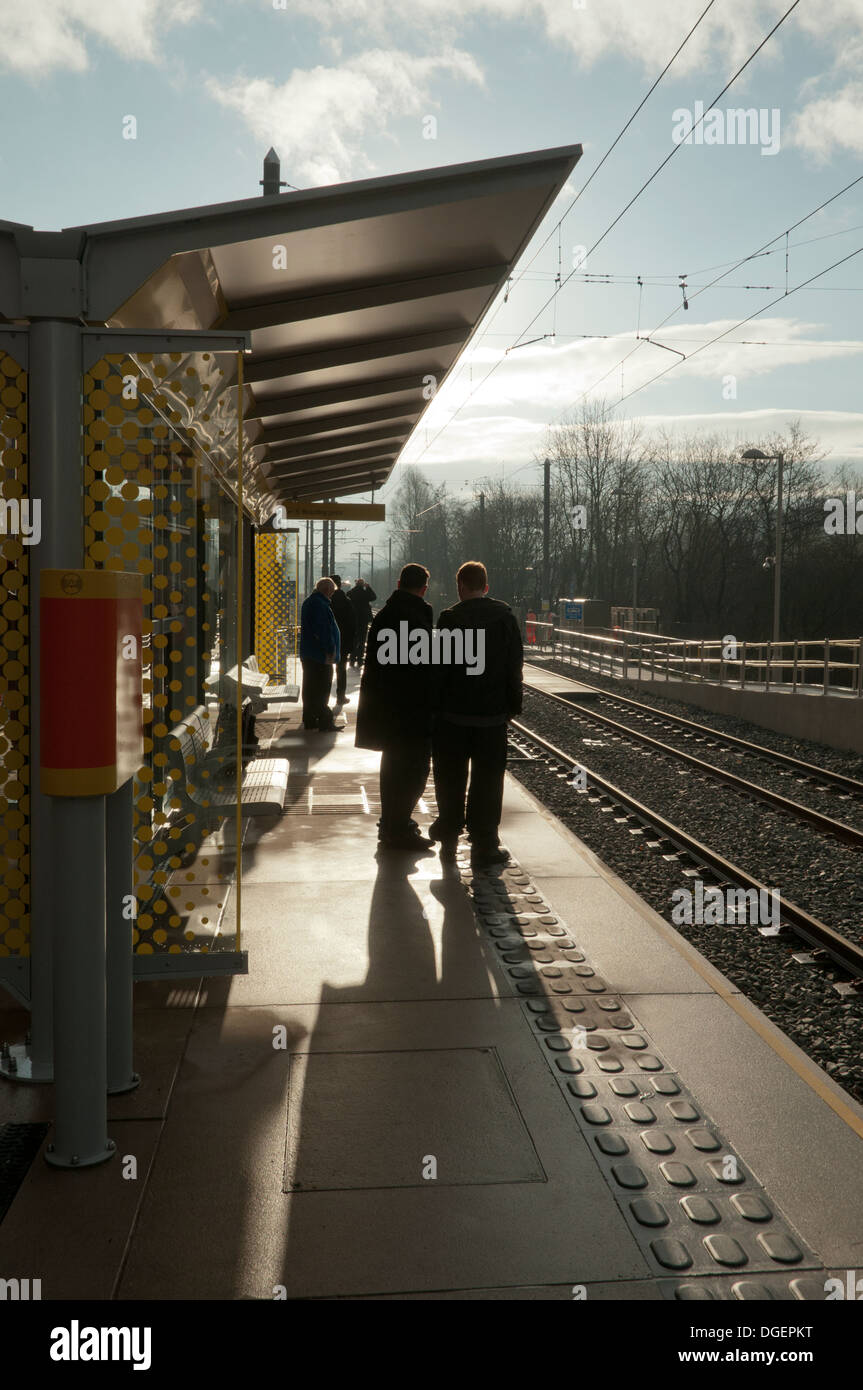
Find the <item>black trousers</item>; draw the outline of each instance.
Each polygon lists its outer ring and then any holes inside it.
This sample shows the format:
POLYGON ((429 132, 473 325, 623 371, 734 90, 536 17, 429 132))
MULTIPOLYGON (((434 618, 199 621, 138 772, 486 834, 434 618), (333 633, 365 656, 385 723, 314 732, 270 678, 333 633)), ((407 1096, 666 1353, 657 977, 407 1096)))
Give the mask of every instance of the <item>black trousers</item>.
POLYGON ((337 663, 336 674, 336 696, 337 702, 341 703, 346 693, 346 675, 348 660, 347 654, 337 663))
POLYGON ((488 727, 459 726, 438 716, 435 721, 432 743, 435 791, 438 808, 438 826, 443 837, 455 839, 466 825, 472 844, 483 848, 497 848, 498 831, 502 810, 503 785, 507 752, 507 723, 488 727))
POLYGON ((431 738, 421 735, 396 739, 382 752, 379 777, 381 806, 380 830, 382 834, 401 834, 410 828, 413 812, 427 782, 431 756, 431 738))
POLYGON ((333 666, 327 663, 308 660, 302 660, 302 688, 301 692, 303 724, 307 727, 327 727, 333 724, 333 716, 328 703, 332 684, 333 666))
POLYGON ((370 622, 359 622, 357 626, 357 630, 355 643, 351 658, 352 663, 362 664, 364 659, 367 634, 370 622))

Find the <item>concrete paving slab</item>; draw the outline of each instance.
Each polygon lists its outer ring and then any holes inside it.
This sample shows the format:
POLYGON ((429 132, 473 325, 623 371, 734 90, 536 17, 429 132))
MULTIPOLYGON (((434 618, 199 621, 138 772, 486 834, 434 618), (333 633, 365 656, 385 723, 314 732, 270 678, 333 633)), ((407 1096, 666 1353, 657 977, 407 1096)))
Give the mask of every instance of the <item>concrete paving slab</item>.
POLYGON ((562 876, 567 878, 596 876, 596 869, 582 852, 558 833, 556 827, 532 810, 504 810, 500 827, 500 840, 520 862, 528 866, 533 877, 552 879, 562 876))
MULTIPOLYGON (((158 1121, 127 1121, 110 1127, 118 1149, 114 1158, 104 1164, 84 1169, 63 1171, 48 1167, 40 1151, 0 1228, 0 1267, 5 1274, 42 1279, 42 1300, 106 1300, 111 1298, 162 1128, 158 1121), (137 1160, 137 1179, 123 1178, 124 1161, 129 1155, 137 1160)), ((157 1288, 148 1296, 160 1297, 157 1288)))
POLYGON ((620 993, 682 993, 713 994, 713 987, 679 952, 646 924, 644 903, 639 911, 607 879, 598 877, 552 878, 539 874, 533 879, 553 909, 566 923, 578 945, 600 974, 620 993))
POLYGON ((242 892, 246 942, 251 943, 249 975, 235 977, 231 983, 230 1004, 313 1003, 321 998, 323 984, 339 989, 344 999, 409 999, 486 997, 501 991, 490 970, 491 951, 478 934, 470 905, 457 878, 430 880, 407 876, 408 864, 389 861, 378 868, 376 876, 349 882, 328 881, 325 893, 317 882, 247 884, 242 892))
POLYGON ((494 1048, 440 1048, 436 1049, 293 1054, 291 1064, 284 1190, 302 1192, 392 1187, 457 1186, 468 1184, 546 1182, 546 1178, 514 1100, 494 1048))
MULTIPOLYGON (((503 1009, 491 1000, 464 1003, 324 1006, 319 1010, 237 1009, 203 1011, 190 1043, 120 1289, 120 1297, 193 1297, 272 1297, 275 1286, 284 1285, 289 1297, 367 1294, 452 1287, 600 1282, 616 1277, 644 1279, 649 1272, 517 1007, 503 1009), (366 1050, 495 1047, 523 1121, 535 1145, 547 1181, 333 1191, 286 1194, 281 1191, 290 1050, 330 1052, 334 1045, 348 1056, 366 1050), (176 1175, 200 1169, 202 1153, 210 1156, 205 1177, 177 1200, 176 1175), (289 1031, 287 1052, 274 1050, 272 1030, 281 1020, 289 1031), (201 1261, 201 1230, 207 1231, 207 1260, 201 1261)), ((368 1141, 387 1153, 386 1133, 368 1141)))
POLYGON ((736 988, 704 962, 696 969, 681 952, 687 943, 671 944, 672 927, 664 923, 666 935, 660 935, 660 918, 568 829, 550 815, 531 794, 508 775, 505 790, 519 809, 511 812, 502 825, 506 845, 519 862, 529 869, 531 880, 563 920, 590 961, 616 991, 710 993, 718 984, 730 991, 736 988))
MULTIPOLYGON (((135 1016, 134 1066, 142 1078, 140 1087, 125 1094, 108 1097, 109 1134, 113 1137, 115 1122, 130 1119, 157 1119, 165 1115, 172 1086, 192 1022, 192 1009, 181 1010, 147 1008, 135 1016)), ((0 1123, 32 1123, 52 1121, 55 1113, 54 1087, 50 1084, 22 1084, 0 1081, 0 1123)))
POLYGON ((534 689, 554 693, 566 693, 584 700, 596 700, 600 693, 596 688, 591 688, 570 677, 563 676, 551 669, 534 665, 526 661, 524 669, 524 684, 534 689))

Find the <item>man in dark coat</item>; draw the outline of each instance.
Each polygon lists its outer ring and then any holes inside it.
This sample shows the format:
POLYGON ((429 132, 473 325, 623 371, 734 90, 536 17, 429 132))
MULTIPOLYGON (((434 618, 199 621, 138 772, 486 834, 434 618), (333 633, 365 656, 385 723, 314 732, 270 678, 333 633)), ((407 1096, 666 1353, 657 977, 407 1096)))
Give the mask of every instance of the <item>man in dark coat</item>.
POLYGON ((518 624, 508 604, 489 598, 486 567, 478 561, 463 564, 457 574, 459 602, 441 613, 437 624, 442 633, 448 629, 460 629, 464 652, 482 653, 482 662, 456 662, 436 667, 434 706, 433 758, 438 817, 429 829, 431 839, 441 841, 441 859, 454 860, 458 837, 466 823, 470 839, 472 867, 480 870, 508 861, 508 852, 499 844, 498 829, 500 821, 507 750, 507 721, 522 711, 522 676, 523 648, 518 624))
POLYGON ((355 667, 363 662, 368 629, 372 619, 371 603, 376 600, 376 594, 362 578, 358 578, 353 586, 348 592, 347 596, 353 606, 356 628, 354 646, 350 656, 351 665, 355 667))
POLYGON ((329 576, 318 580, 314 592, 302 603, 300 619, 300 654, 302 669, 302 715, 304 727, 309 730, 331 731, 342 728, 345 724, 336 724, 328 702, 332 684, 333 667, 338 662, 340 654, 339 632, 330 601, 335 586, 329 576))
POLYGON ((354 607, 345 591, 341 589, 341 577, 334 573, 331 578, 335 586, 331 601, 333 611, 340 634, 340 655, 337 667, 336 706, 340 707, 350 702, 350 698, 346 694, 346 675, 347 663, 355 644, 356 626, 354 607))
POLYGON ((355 746, 381 750, 379 844, 382 849, 428 850, 432 842, 422 835, 411 815, 426 785, 430 765, 431 737, 430 684, 428 666, 395 659, 400 636, 404 656, 409 632, 423 631, 430 643, 433 619, 432 609, 424 599, 430 575, 424 566, 413 563, 402 568, 397 588, 373 619, 368 635, 368 650, 361 681, 356 726, 355 746))

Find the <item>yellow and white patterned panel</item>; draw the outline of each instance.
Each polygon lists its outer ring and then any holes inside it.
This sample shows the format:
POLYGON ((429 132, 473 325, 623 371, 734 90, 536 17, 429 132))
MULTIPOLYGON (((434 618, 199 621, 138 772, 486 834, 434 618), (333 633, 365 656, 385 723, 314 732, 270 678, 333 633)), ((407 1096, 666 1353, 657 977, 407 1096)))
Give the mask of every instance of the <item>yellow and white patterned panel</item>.
POLYGON ((231 886, 236 864, 233 820, 217 813, 211 789, 233 784, 236 749, 235 721, 221 716, 224 708, 217 692, 219 666, 230 649, 235 616, 236 504, 219 490, 206 455, 198 446, 189 414, 195 402, 196 358, 143 354, 134 359, 114 354, 102 358, 84 378, 85 538, 87 567, 137 571, 144 575, 144 675, 145 763, 135 779, 134 857, 137 910, 134 938, 138 954, 232 946, 236 895, 231 886))

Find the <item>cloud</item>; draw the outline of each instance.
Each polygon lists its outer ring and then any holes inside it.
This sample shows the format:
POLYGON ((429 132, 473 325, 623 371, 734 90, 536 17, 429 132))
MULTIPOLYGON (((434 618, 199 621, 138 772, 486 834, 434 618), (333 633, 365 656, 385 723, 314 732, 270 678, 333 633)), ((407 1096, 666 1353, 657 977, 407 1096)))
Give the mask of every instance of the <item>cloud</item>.
MULTIPOLYGON (((586 393, 613 400, 621 394, 620 360, 635 345, 632 332, 607 339, 535 344, 503 356, 502 351, 479 344, 464 355, 463 368, 437 395, 407 453, 406 462, 433 463, 452 460, 524 462, 542 447, 548 422, 564 415, 586 393), (471 388, 497 362, 493 375, 466 401, 471 388)), ((863 356, 863 341, 823 341, 814 336, 823 325, 778 317, 758 320, 675 367, 656 389, 695 380, 714 384, 716 401, 721 403, 724 379, 733 375, 737 383, 784 368, 851 360, 863 356)), ((688 354, 735 323, 733 318, 665 327, 657 337, 663 343, 688 354)), ((623 393, 635 391, 672 362, 669 353, 645 342, 623 366, 623 393)), ((627 415, 639 410, 638 395, 622 406, 627 415)), ((731 429, 734 407, 730 402, 722 417, 731 429)), ((843 439, 848 453, 851 443, 847 432, 843 439)), ((783 417, 800 413, 791 408, 783 417)), ((857 439, 863 437, 857 424, 857 439)))
POLYGON ((416 57, 397 50, 376 49, 361 53, 336 67, 319 66, 309 70, 295 69, 285 83, 278 84, 266 78, 207 79, 207 90, 214 99, 239 113, 257 140, 275 145, 293 181, 314 185, 338 183, 359 171, 368 172, 375 167, 364 145, 368 136, 379 134, 391 118, 425 114, 432 100, 429 93, 432 80, 443 75, 483 85, 483 74, 470 54, 452 49, 437 56, 416 57))
POLYGON ((819 98, 807 104, 793 122, 786 142, 806 151, 821 161, 827 160, 835 148, 859 153, 863 152, 863 126, 860 121, 860 112, 863 105, 863 82, 851 82, 832 95, 819 98))
MULTIPOLYGON (((582 0, 416 0, 407 7, 402 0, 286 0, 292 12, 313 18, 324 26, 350 25, 351 31, 391 35, 400 32, 454 36, 477 21, 521 22, 541 25, 550 41, 569 48, 582 68, 590 68, 607 57, 624 56, 652 74, 662 68, 704 8, 703 0, 582 0)), ((787 0, 734 0, 733 5, 714 5, 674 64, 677 76, 708 67, 739 65, 753 50, 788 7, 787 0)), ((810 13, 800 6, 764 50, 762 62, 777 61, 783 39, 803 30, 818 42, 827 42, 840 54, 849 33, 859 33, 863 20, 863 0, 820 0, 810 13)))
POLYGON ((157 42, 160 32, 173 25, 189 23, 200 12, 200 0, 30 0, 16 7, 10 2, 0 8, 0 66, 29 75, 40 75, 60 68, 83 73, 89 66, 88 42, 95 40, 106 43, 124 58, 155 62, 160 58, 157 42))

